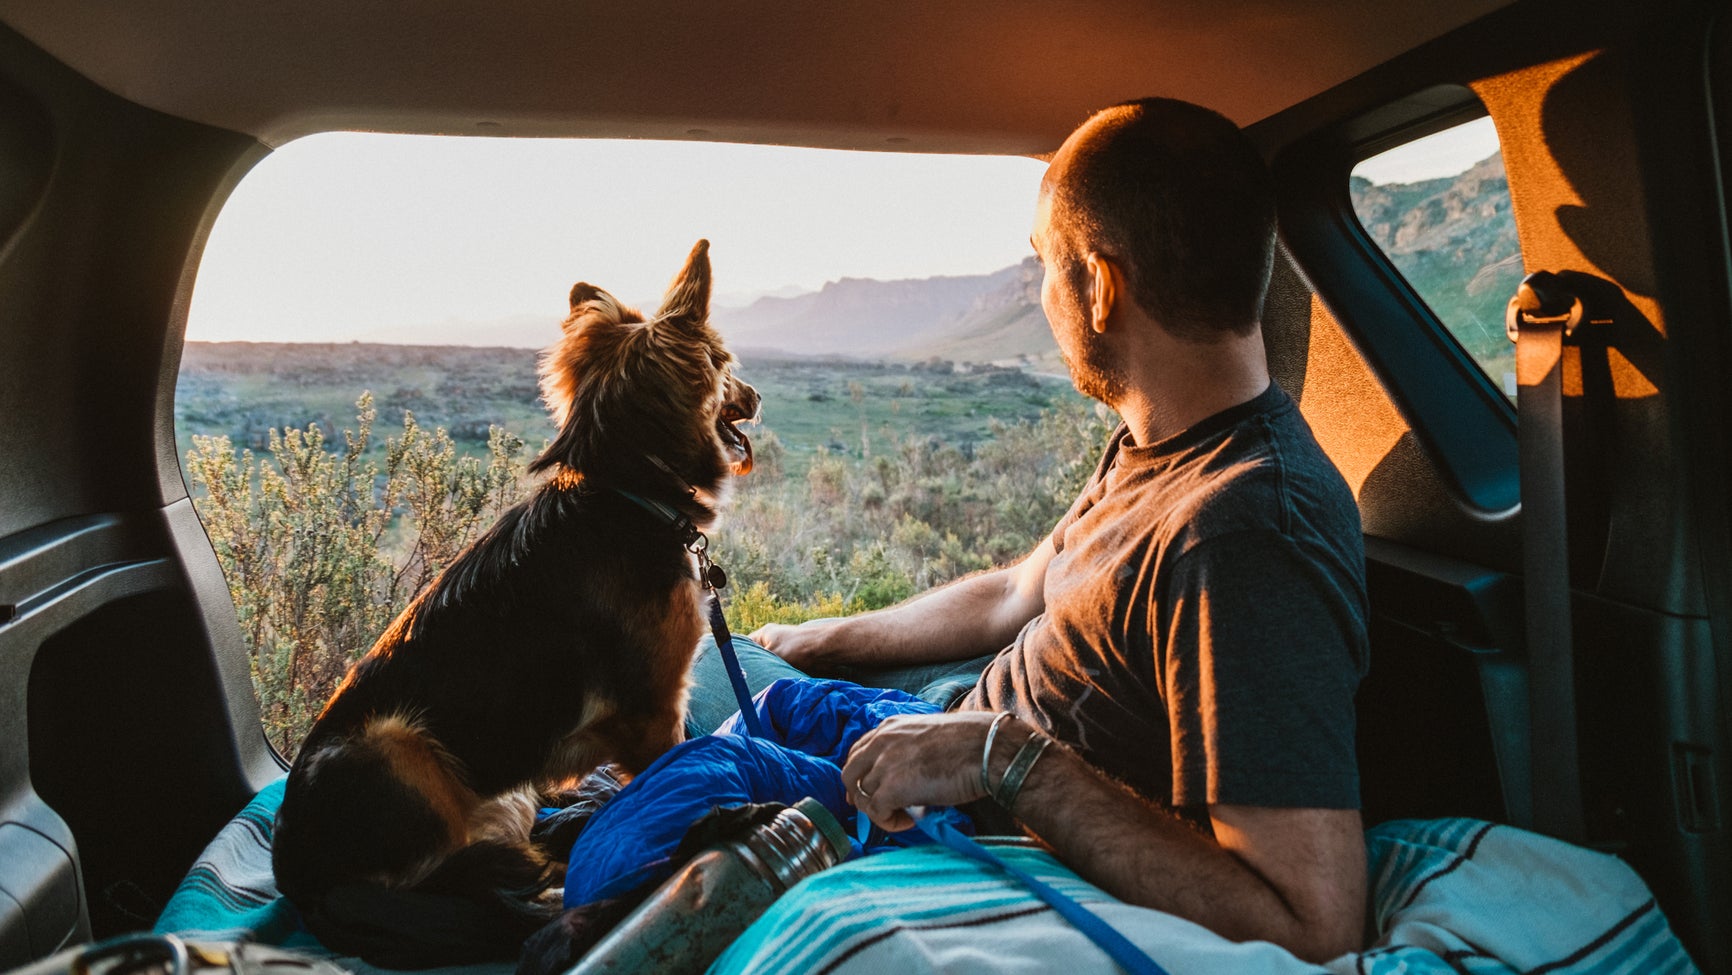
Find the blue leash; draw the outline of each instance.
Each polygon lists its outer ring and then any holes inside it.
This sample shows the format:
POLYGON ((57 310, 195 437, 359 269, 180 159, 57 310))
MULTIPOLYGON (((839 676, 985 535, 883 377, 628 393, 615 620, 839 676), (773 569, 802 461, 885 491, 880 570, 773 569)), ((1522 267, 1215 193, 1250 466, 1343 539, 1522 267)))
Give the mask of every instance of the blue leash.
POLYGON ((956 852, 1000 869, 1021 883, 1102 949, 1123 969, 1131 975, 1170 975, 1167 971, 1127 938, 1078 902, 1030 874, 1012 865, 936 816, 918 815, 915 820, 918 829, 934 841, 956 852))
MULTIPOLYGON (((1159 963, 1096 915, 1071 898, 1036 877, 1012 865, 938 816, 926 815, 924 810, 911 809, 917 829, 930 841, 975 860, 1001 870, 1022 884, 1092 941, 1129 975, 1170 975, 1159 963)), ((857 812, 856 837, 864 848, 874 826, 864 812, 857 812)), ((911 833, 891 834, 893 839, 902 840, 911 833)))
MULTIPOLYGON (((725 620, 717 587, 712 584, 712 573, 705 571, 702 575, 704 584, 709 593, 709 621, 713 637, 720 653, 749 736, 761 738, 765 735, 725 620)), ((714 569, 704 554, 699 553, 700 562, 714 569)), ((726 576, 722 576, 724 586, 726 576)))

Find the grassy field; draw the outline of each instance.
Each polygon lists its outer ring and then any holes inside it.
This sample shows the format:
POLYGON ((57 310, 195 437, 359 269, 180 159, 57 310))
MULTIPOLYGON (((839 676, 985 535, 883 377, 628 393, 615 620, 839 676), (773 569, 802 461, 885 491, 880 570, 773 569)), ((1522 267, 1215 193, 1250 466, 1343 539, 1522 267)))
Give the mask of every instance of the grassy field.
MULTIPOLYGON (((411 410, 420 426, 446 428, 466 455, 485 457, 488 426, 497 424, 522 437, 533 452, 554 432, 539 399, 533 350, 352 344, 194 343, 188 344, 175 396, 177 441, 183 458, 194 435, 225 435, 236 447, 262 451, 272 428, 318 426, 330 442, 340 445, 342 431, 355 425, 355 400, 364 391, 372 391, 379 416, 374 452, 383 450, 383 435, 401 428, 402 412, 411 410)), ((946 362, 918 365, 753 358, 742 362, 738 372, 763 395, 763 420, 754 437, 772 433, 784 452, 787 475, 803 476, 815 457, 826 454, 868 459, 900 439, 927 438, 967 451, 990 435, 991 423, 1032 420, 1055 406, 1083 401, 1065 380, 1008 368, 960 372, 946 362)))
POLYGON ((745 361, 739 373, 763 395, 762 428, 773 432, 786 451, 789 474, 802 476, 819 453, 865 459, 907 438, 930 439, 968 451, 989 436, 992 421, 1013 422, 1032 420, 1061 402, 1082 402, 1068 382, 1009 369, 959 373, 940 365, 932 367, 804 361, 745 361))

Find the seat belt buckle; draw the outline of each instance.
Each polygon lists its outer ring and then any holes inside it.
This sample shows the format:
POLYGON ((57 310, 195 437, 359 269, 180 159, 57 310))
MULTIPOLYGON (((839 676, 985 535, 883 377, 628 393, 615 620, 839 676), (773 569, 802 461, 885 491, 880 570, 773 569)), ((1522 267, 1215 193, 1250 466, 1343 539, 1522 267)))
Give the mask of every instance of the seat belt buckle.
POLYGON ((1518 342, 1522 326, 1561 325, 1565 340, 1571 339, 1586 317, 1584 302, 1579 294, 1569 287, 1555 273, 1541 270, 1533 273, 1524 278, 1506 308, 1506 334, 1511 342, 1518 342))

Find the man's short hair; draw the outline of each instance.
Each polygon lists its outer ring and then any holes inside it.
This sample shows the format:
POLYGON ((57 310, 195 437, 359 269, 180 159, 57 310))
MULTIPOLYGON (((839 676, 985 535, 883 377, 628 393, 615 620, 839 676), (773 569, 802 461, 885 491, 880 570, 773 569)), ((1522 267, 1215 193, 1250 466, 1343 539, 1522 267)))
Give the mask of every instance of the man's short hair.
POLYGON ((1055 213, 1081 247, 1100 251, 1120 263, 1127 276, 1131 297, 1158 322, 1181 336, 1205 340, 1224 331, 1246 335, 1258 324, 1274 250, 1275 212, 1272 180, 1261 156, 1236 124, 1209 109, 1173 99, 1151 98, 1116 105, 1090 118, 1095 130, 1077 145, 1052 190, 1055 213))

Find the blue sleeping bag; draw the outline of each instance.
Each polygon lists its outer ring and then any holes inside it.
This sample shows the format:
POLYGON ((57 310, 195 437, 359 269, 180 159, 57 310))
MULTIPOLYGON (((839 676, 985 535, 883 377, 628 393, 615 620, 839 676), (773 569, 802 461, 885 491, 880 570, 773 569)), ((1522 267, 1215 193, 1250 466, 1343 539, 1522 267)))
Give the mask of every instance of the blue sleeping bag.
MULTIPOLYGON (((574 844, 568 864, 564 901, 566 909, 619 896, 670 877, 676 866, 670 858, 691 825, 715 807, 768 802, 790 804, 808 796, 816 799, 846 826, 856 818, 839 770, 854 742, 886 718, 896 715, 936 713, 940 708, 900 691, 870 688, 843 681, 787 678, 770 684, 753 700, 767 738, 747 738, 738 713, 713 734, 688 741, 667 752, 614 797, 588 824, 574 844)), ((877 830, 864 849, 856 841, 852 855, 897 844, 877 830)), ((972 823, 953 809, 946 817, 965 832, 972 832, 972 823)))

